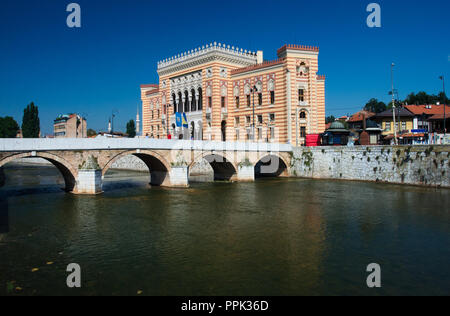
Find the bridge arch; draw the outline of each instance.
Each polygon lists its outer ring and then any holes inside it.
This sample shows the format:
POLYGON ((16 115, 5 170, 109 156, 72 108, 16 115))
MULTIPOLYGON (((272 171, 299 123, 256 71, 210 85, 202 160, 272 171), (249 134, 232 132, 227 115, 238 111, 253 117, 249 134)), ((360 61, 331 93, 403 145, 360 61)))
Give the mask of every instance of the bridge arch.
MULTIPOLYGON (((76 185, 76 179, 78 174, 77 169, 72 166, 71 163, 66 160, 65 159, 54 154, 43 152, 38 152, 34 155, 30 152, 26 153, 14 154, 6 157, 0 161, 0 168, 1 168, 8 163, 12 162, 18 159, 31 157, 36 158, 41 158, 46 160, 51 163, 59 170, 63 177, 65 182, 65 191, 70 192, 74 190, 76 185)), ((4 182, 4 180, 0 181, 0 182, 4 182)))
POLYGON ((233 161, 235 160, 228 154, 220 152, 216 153, 217 152, 204 152, 197 156, 190 165, 189 168, 191 169, 194 164, 199 163, 203 159, 207 161, 211 166, 214 172, 214 180, 220 180, 231 181, 236 179, 237 173, 238 168, 233 161))
POLYGON ((132 155, 138 158, 144 162, 148 168, 150 173, 150 184, 155 186, 168 185, 170 184, 169 173, 171 167, 167 160, 155 151, 145 150, 136 151, 135 149, 131 151, 126 151, 116 155, 108 161, 102 169, 102 176, 104 176, 114 163, 124 157, 132 155))
POLYGON ((254 167, 255 173, 255 178, 269 177, 288 176, 288 164, 286 160, 282 156, 274 154, 267 154, 261 158, 257 161, 254 167))

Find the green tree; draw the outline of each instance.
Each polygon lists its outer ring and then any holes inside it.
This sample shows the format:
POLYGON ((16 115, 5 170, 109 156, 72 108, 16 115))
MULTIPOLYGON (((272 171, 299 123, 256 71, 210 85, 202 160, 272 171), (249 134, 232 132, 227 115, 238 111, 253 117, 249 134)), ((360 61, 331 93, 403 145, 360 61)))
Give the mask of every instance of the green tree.
POLYGON ((334 122, 336 120, 334 116, 332 115, 327 117, 326 118, 325 122, 326 124, 334 122))
POLYGON ((97 135, 96 131, 92 129, 88 129, 87 131, 87 135, 88 137, 92 137, 97 135))
POLYGON ((380 113, 386 110, 387 108, 386 104, 383 102, 376 100, 378 99, 373 98, 369 100, 364 107, 364 110, 369 111, 375 113, 380 113))
POLYGON ((38 138, 40 133, 40 124, 38 107, 33 104, 35 103, 31 102, 24 110, 24 112, 22 124, 22 133, 24 138, 38 138))
POLYGON ((403 102, 409 105, 430 105, 435 104, 438 102, 448 104, 450 103, 448 98, 441 92, 437 95, 430 95, 423 91, 420 91, 420 92, 416 94, 411 92, 403 102))
POLYGON ((136 135, 136 128, 134 120, 130 120, 127 124, 126 127, 126 133, 127 133, 129 138, 134 138, 136 135))
POLYGON ((16 137, 19 130, 19 126, 15 120, 11 117, 7 116, 5 117, 0 117, 0 138, 14 138, 16 137))

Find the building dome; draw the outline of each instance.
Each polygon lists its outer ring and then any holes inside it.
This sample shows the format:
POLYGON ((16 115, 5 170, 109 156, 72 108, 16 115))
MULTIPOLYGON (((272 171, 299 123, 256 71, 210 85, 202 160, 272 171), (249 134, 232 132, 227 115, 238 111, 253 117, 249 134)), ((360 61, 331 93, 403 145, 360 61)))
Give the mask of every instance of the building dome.
POLYGON ((336 121, 332 123, 329 129, 330 130, 346 130, 345 126, 342 122, 338 121, 336 121))

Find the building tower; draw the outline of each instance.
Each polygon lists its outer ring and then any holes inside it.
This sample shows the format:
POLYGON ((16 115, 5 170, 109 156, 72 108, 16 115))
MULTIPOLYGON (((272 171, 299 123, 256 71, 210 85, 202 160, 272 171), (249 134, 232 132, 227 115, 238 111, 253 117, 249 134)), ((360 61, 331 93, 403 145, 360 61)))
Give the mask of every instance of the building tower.
POLYGON ((112 129, 111 124, 111 120, 109 120, 108 127, 108 133, 111 133, 112 129))

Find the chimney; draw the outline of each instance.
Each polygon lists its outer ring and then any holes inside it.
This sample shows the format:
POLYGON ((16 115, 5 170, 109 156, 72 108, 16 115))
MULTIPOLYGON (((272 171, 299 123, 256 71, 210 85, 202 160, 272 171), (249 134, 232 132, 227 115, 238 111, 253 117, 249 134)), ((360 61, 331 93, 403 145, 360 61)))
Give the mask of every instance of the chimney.
POLYGON ((263 62, 263 51, 257 51, 257 64, 262 64, 263 62))

